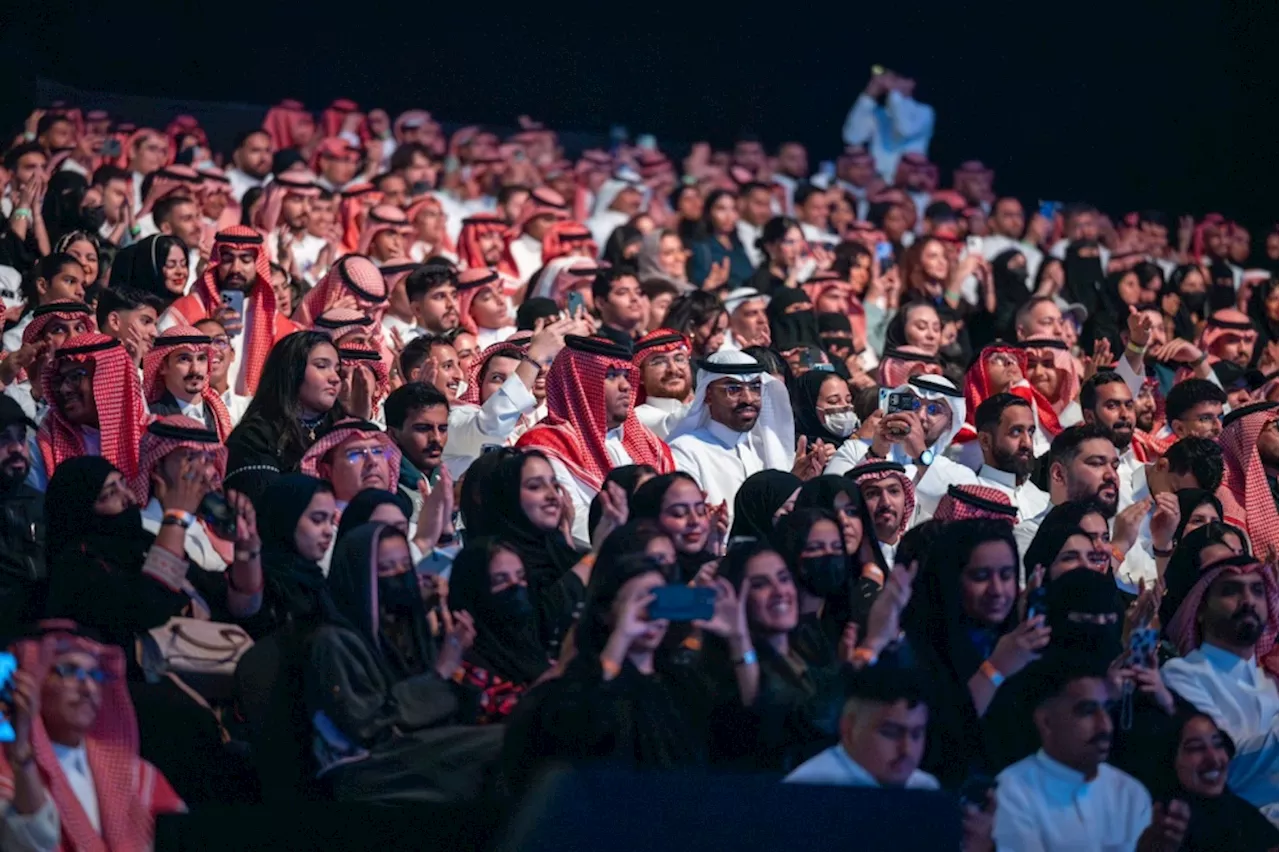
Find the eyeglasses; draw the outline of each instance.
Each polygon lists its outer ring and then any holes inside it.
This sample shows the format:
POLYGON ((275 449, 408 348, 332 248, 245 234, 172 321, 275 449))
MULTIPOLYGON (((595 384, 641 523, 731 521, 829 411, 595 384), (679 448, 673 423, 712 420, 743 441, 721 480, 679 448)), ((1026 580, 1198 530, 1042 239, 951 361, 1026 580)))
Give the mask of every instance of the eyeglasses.
POLYGON ((935 401, 933 402, 925 402, 922 406, 923 411, 930 417, 937 417, 945 411, 949 411, 949 406, 935 401))
POLYGON ((380 446, 350 449, 345 452, 345 457, 350 464, 356 464, 360 463, 362 459, 379 460, 383 459, 385 455, 385 449, 380 446))
POLYGON ((745 395, 759 397, 762 393, 762 382, 741 383, 737 382, 727 383, 719 386, 725 396, 732 399, 741 397, 745 395))
POLYGON ((77 384, 90 376, 90 371, 84 367, 77 367, 62 371, 58 375, 58 383, 68 383, 77 384))
POLYGON ((59 663, 51 667, 51 672, 64 679, 73 679, 81 683, 89 680, 102 685, 107 679, 107 674, 100 668, 86 668, 70 663, 59 663))
POLYGON ((988 364, 1006 368, 1018 366, 1015 359, 1007 355, 1001 353, 997 353, 990 356, 987 361, 988 364))
POLYGON ((230 348, 230 341, 228 337, 224 336, 216 336, 211 338, 211 345, 216 349, 226 349, 230 348))

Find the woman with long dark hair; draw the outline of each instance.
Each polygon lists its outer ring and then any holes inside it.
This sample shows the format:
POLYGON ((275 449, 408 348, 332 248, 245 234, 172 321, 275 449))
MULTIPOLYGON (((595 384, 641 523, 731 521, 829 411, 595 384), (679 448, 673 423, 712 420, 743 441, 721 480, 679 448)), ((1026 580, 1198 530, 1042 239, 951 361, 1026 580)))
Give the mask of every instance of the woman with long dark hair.
POLYGON ((165 309, 184 295, 189 272, 187 247, 181 239, 173 235, 157 234, 122 249, 116 255, 112 267, 108 287, 130 286, 154 295, 163 302, 165 309))
POLYGON ((718 351, 723 342, 729 323, 729 317, 722 303, 714 294, 696 290, 672 300, 666 318, 666 326, 685 335, 691 342, 694 356, 700 358, 708 357, 718 351))
POLYGON ((703 238, 693 243, 688 264, 688 277, 691 282, 707 291, 726 290, 738 287, 752 277, 754 268, 738 236, 736 228, 738 217, 736 193, 718 188, 707 196, 703 209, 703 238))
POLYGON ((264 364, 259 386, 243 417, 226 441, 229 454, 227 481, 257 502, 266 486, 281 474, 295 471, 317 434, 347 416, 338 401, 341 384, 338 352, 327 334, 313 331, 299 331, 285 337, 274 345, 264 364))
POLYGON ((767 295, 786 287, 789 280, 794 287, 798 281, 802 256, 807 246, 799 221, 793 218, 780 216, 767 220, 756 243, 766 257, 746 284, 767 295))
POLYGON ((672 574, 674 582, 690 583, 703 567, 717 558, 715 542, 722 532, 714 527, 712 515, 702 489, 693 477, 679 471, 651 478, 633 494, 630 501, 630 518, 634 520, 647 520, 656 523, 671 539, 676 551, 676 565, 672 574))

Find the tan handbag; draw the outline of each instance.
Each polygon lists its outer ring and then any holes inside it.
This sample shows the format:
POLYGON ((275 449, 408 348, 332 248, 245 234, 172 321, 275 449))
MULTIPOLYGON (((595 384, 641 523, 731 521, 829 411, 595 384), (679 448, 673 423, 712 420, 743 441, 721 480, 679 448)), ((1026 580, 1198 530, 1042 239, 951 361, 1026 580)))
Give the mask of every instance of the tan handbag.
POLYGON ((139 662, 150 679, 176 675, 202 695, 213 700, 230 696, 234 686, 234 671, 240 659, 253 645, 253 639, 240 627, 232 624, 174 616, 165 624, 147 631, 140 641, 139 662))

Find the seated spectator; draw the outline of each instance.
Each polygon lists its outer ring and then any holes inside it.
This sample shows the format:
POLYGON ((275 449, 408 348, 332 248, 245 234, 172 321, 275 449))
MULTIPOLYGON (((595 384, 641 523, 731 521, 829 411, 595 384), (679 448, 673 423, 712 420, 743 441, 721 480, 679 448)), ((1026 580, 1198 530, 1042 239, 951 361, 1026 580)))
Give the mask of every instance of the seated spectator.
POLYGON ((766 540, 771 536, 776 520, 791 511, 803 484, 800 479, 788 471, 764 470, 747 478, 734 498, 734 525, 729 531, 729 541, 740 538, 753 538, 766 540))
POLYGON ((695 480, 684 472, 675 472, 655 476, 639 486, 629 499, 629 517, 634 520, 655 522, 671 539, 676 552, 676 563, 673 570, 673 582, 690 583, 710 563, 714 563, 717 554, 722 552, 725 518, 723 511, 713 514, 695 480))
POLYGON ((1201 527, 1184 535, 1170 559, 1164 575, 1165 593, 1161 601, 1160 618, 1167 631, 1174 614, 1206 569, 1219 561, 1233 556, 1250 555, 1247 536, 1238 528, 1222 522, 1210 521, 1201 527))
POLYGON ((321 562, 332 547, 338 515, 331 486, 325 481, 302 474, 289 474, 277 478, 267 487, 258 503, 264 567, 263 604, 259 616, 247 625, 251 635, 262 636, 281 626, 295 621, 313 623, 324 609, 325 587, 321 562))
POLYGON ((1218 495, 1222 502, 1224 519, 1248 531, 1253 552, 1262 559, 1273 563, 1280 554, 1280 525, 1276 510, 1278 448, 1276 404, 1263 402, 1233 411, 1224 421, 1224 428, 1219 439, 1223 449, 1224 475, 1218 495))
POLYGON ((0 397, 0 624, 22 624, 30 622, 43 611, 43 595, 47 574, 45 542, 44 495, 25 483, 30 467, 28 433, 36 427, 12 398, 0 397))
POLYGON ((214 350, 212 338, 189 326, 173 326, 156 337, 151 350, 143 360, 143 394, 151 413, 156 416, 179 415, 202 423, 204 428, 215 433, 219 442, 225 441, 232 431, 231 417, 221 396, 209 383, 210 364, 214 350))

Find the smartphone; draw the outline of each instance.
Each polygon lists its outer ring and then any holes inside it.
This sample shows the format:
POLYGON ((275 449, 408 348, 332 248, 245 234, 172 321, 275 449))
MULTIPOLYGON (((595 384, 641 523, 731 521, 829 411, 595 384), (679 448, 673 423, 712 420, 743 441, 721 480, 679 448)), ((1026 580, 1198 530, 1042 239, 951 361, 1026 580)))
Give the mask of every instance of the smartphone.
POLYGON ((816 362, 813 352, 807 347, 801 350, 798 356, 799 366, 806 368, 813 368, 816 362))
POLYGON ((223 305, 233 310, 243 319, 244 313, 245 292, 237 290, 223 290, 220 294, 223 305))
POLYGON ((819 166, 819 171, 827 180, 829 182, 835 179, 837 173, 835 163, 831 161, 822 161, 819 166))
POLYGON ((880 241, 876 243, 875 251, 880 273, 882 275, 886 274, 893 265, 894 261, 894 254, 893 245, 886 241, 880 241))
POLYGON ((122 148, 120 140, 113 137, 104 140, 100 149, 101 156, 108 157, 117 157, 121 154, 122 148))
POLYGON ((10 720, 12 714, 13 700, 13 679, 18 667, 16 659, 13 654, 6 652, 0 652, 0 742, 12 742, 15 736, 10 720))
POLYGON ((584 307, 585 303, 581 291, 574 290, 569 293, 567 300, 567 310, 570 317, 576 317, 580 309, 584 307))
POLYGON ((204 496, 197 510, 198 517, 205 521, 223 540, 235 541, 237 515, 223 495, 210 491, 204 496))
POLYGON ((968 236, 966 240, 968 255, 982 257, 983 243, 981 236, 968 236))
POLYGON ((886 70, 884 66, 877 64, 871 66, 871 72, 872 76, 879 76, 884 74, 886 70))
POLYGON ((959 801, 962 808, 971 805, 981 809, 987 806, 990 794, 996 789, 998 781, 991 776, 980 774, 973 774, 966 779, 959 791, 959 801))
POLYGON ((1154 628, 1139 628, 1132 631, 1130 635, 1126 665, 1130 667, 1150 668, 1152 664, 1158 644, 1158 631, 1154 628))
POLYGON ((1027 609, 1026 618, 1029 620, 1037 615, 1042 616, 1047 616, 1047 590, 1046 586, 1042 585, 1029 592, 1027 600, 1027 609))
POLYGON ((887 391, 883 394, 881 408, 885 415, 897 413, 914 412, 920 408, 920 401, 914 393, 909 392, 887 391))
POLYGON ((430 192, 433 188, 429 182, 425 181, 417 181, 411 185, 410 194, 413 196, 419 196, 430 192))
POLYGON ((683 585, 667 585, 656 588, 653 592, 655 599, 648 607, 647 614, 650 619, 661 619, 676 622, 685 622, 710 619, 714 612, 715 590, 707 587, 691 587, 683 585))
POLYGON ((1039 214, 1043 217, 1051 221, 1054 219, 1057 211, 1060 207, 1060 203, 1051 201, 1040 201, 1039 214))

